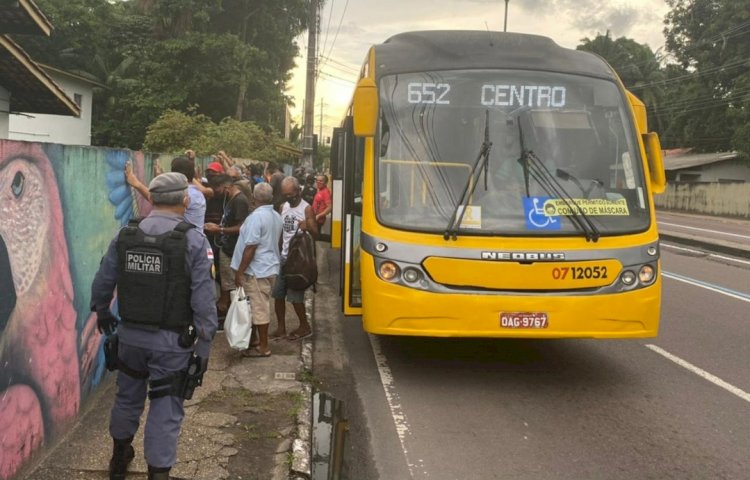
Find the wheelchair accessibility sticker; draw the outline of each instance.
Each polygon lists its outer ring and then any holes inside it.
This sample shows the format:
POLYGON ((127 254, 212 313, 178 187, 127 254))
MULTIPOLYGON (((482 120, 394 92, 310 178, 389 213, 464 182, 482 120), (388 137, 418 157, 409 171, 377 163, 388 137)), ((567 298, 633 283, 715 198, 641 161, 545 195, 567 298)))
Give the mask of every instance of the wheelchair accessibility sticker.
POLYGON ((555 215, 550 215, 545 212, 545 202, 552 197, 541 196, 539 197, 523 197, 523 203, 527 229, 532 230, 559 230, 561 227, 561 221, 559 217, 555 215))

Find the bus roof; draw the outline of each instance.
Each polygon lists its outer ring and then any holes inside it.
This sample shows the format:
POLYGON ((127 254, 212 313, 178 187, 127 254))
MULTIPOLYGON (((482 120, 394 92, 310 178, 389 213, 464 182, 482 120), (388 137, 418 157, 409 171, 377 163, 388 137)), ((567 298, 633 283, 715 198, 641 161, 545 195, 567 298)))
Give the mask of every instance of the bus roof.
POLYGON ((378 78, 388 74, 413 72, 464 69, 512 69, 550 71, 593 76, 615 80, 615 73, 605 61, 591 53, 561 47, 549 38, 537 35, 484 31, 445 30, 441 31, 418 31, 398 34, 375 46, 376 74, 378 78))

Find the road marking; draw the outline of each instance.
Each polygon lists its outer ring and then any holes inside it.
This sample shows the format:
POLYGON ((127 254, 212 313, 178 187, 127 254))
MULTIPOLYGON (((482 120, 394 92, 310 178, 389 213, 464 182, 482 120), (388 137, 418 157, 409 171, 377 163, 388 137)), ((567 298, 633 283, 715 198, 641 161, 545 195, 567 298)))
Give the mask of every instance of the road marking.
POLYGON ((662 274, 665 277, 696 286, 740 300, 750 303, 750 295, 723 287, 687 277, 674 273, 663 271, 662 274))
POLYGON ((670 223, 666 222, 658 221, 658 224, 663 225, 677 227, 687 229, 700 231, 713 233, 717 233, 723 235, 732 236, 746 239, 750 239, 750 236, 719 231, 715 230, 701 228, 670 223))
POLYGON ((735 395, 744 400, 750 403, 750 393, 748 393, 739 388, 732 385, 718 377, 692 364, 681 358, 676 356, 657 346, 652 344, 645 344, 646 347, 688 370, 735 395))
POLYGON ((750 261, 741 259, 712 253, 705 251, 682 247, 666 243, 661 243, 662 247, 678 250, 687 252, 692 253, 705 255, 706 257, 719 259, 727 261, 735 262, 743 264, 750 265, 750 261))
POLYGON ((414 478, 414 471, 418 468, 423 468, 421 459, 419 465, 415 464, 410 460, 408 451, 405 442, 407 435, 410 435, 410 427, 405 414, 401 405, 399 396, 396 391, 392 374, 388 365, 387 360, 381 349, 379 339, 374 335, 368 334, 374 355, 381 381, 396 429, 409 472, 412 479, 414 478))

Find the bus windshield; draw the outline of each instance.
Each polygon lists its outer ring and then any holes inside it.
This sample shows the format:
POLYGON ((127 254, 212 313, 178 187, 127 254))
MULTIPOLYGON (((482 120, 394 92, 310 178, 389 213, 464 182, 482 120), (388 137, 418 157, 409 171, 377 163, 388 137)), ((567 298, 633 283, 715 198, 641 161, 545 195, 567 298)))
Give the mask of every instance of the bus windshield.
POLYGON ((583 224, 602 235, 644 231, 650 223, 641 161, 625 98, 614 82, 595 78, 547 72, 508 70, 457 70, 386 75, 379 82, 381 113, 377 148, 378 220, 385 225, 405 230, 442 232, 454 221, 460 234, 499 235, 581 235, 583 224), (477 162, 482 148, 486 148, 487 140, 492 144, 488 155, 477 162))

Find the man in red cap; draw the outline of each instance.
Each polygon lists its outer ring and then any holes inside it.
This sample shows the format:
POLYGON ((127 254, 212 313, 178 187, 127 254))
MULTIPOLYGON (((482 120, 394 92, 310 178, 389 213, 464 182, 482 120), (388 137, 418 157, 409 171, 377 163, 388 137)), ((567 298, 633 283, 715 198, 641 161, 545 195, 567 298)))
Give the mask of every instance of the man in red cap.
MULTIPOLYGON (((209 170, 214 172, 215 173, 221 174, 225 173, 224 167, 223 167, 221 163, 215 161, 210 163, 209 163, 206 169, 207 171, 209 170)), ((207 172, 207 176, 209 176, 208 174, 207 172)))

